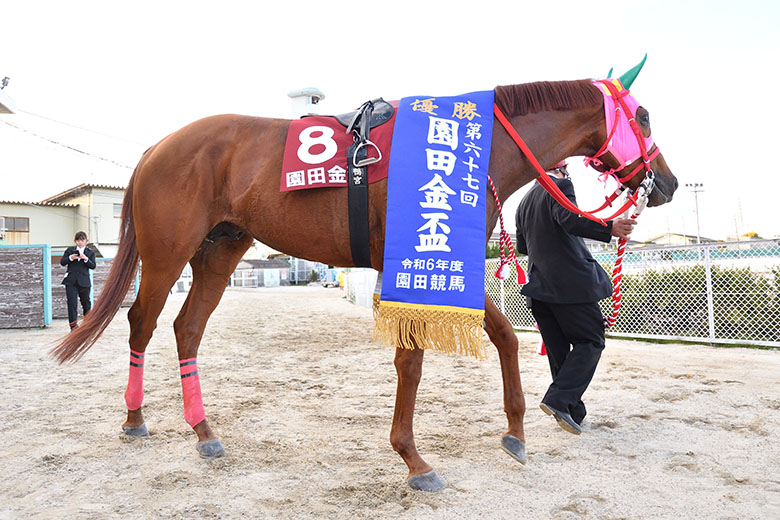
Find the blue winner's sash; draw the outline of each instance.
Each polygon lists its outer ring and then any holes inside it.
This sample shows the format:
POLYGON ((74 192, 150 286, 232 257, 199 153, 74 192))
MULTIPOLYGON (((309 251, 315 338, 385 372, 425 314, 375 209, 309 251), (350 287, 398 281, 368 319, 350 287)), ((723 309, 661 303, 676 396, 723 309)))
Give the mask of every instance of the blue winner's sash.
POLYGON ((419 348, 461 353, 483 358, 482 325, 484 317, 484 281, 487 177, 492 136, 494 93, 491 89, 452 97, 408 97, 401 100, 397 112, 389 164, 386 226, 381 298, 375 306, 375 340, 400 348, 419 348))

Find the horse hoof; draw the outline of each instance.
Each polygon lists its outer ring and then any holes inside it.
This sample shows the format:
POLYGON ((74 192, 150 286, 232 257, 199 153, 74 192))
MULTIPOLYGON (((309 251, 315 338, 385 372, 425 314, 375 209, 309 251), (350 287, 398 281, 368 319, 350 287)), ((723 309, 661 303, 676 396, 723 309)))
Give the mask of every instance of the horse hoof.
POLYGON ((445 485, 436 474, 434 470, 431 470, 430 472, 418 475, 414 475, 408 478, 407 483, 412 489, 424 491, 436 491, 441 489, 445 485))
POLYGON ((141 426, 134 427, 130 426, 122 426, 123 431, 125 435, 136 437, 145 437, 149 436, 149 432, 144 422, 141 426))
POLYGON ((510 435, 506 435, 501 439, 502 449, 512 457, 522 464, 526 464, 527 459, 526 456, 526 444, 516 437, 510 435))
POLYGON ((196 448, 201 457, 205 459, 213 459, 221 457, 225 455, 225 452, 221 442, 219 439, 213 439, 205 441, 197 443, 196 448))

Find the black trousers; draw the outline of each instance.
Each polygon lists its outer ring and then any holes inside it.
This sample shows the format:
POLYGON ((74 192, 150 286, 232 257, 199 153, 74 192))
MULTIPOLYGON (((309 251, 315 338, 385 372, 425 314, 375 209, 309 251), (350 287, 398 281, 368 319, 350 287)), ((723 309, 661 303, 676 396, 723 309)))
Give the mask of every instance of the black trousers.
POLYGON ((80 299, 82 305, 83 313, 85 317, 91 308, 90 293, 90 287, 83 287, 71 284, 65 284, 67 301, 68 317, 70 323, 77 321, 78 315, 78 302, 80 299))
POLYGON ((531 299, 531 309, 539 327, 546 349, 553 381, 542 400, 546 404, 558 410, 568 412, 577 423, 581 423, 587 412, 581 398, 591 381, 605 345, 603 319, 598 303, 566 304, 549 303, 531 299))

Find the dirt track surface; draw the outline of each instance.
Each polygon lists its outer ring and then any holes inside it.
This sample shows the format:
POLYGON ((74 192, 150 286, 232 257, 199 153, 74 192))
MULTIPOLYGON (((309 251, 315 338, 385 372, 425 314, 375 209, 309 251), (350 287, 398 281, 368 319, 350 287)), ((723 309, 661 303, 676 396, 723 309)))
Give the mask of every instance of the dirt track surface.
POLYGON ((131 440, 121 434, 128 360, 126 308, 121 310, 97 345, 76 365, 59 367, 45 355, 49 345, 68 329, 65 319, 44 330, 0 330, 0 402, 2 446, 0 453, 0 518, 410 518, 465 519, 592 518, 780 518, 780 352, 642 343, 610 340, 585 400, 590 413, 579 438, 563 431, 537 407, 550 379, 546 359, 535 354, 537 334, 520 334, 521 369, 527 402, 528 465, 522 467, 499 448, 505 425, 499 364, 491 345, 487 362, 433 352, 426 353, 415 423, 417 446, 447 485, 441 492, 416 492, 405 486, 406 467, 388 444, 396 383, 392 350, 371 344, 372 312, 345 302, 337 288, 293 287, 275 289, 229 290, 208 324, 198 358, 207 418, 225 445, 227 457, 216 461, 201 460, 194 449, 196 437, 184 420, 172 323, 185 295, 171 295, 146 354, 144 413, 151 437, 131 440))

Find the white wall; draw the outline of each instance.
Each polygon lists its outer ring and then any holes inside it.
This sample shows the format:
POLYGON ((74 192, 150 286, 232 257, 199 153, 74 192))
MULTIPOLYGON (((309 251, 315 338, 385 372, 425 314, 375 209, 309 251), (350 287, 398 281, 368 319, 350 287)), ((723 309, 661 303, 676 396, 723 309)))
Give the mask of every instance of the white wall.
POLYGON ((118 244, 120 225, 121 219, 118 217, 114 217, 114 204, 122 204, 124 195, 124 191, 102 189, 98 188, 93 188, 91 196, 91 232, 88 233, 91 241, 97 243, 118 244))
POLYGON ((76 231, 76 226, 79 219, 77 215, 79 208, 75 208, 51 206, 40 206, 32 203, 26 204, 18 204, 0 203, 0 216, 23 217, 29 218, 29 244, 51 244, 56 246, 69 245, 73 244, 73 237, 76 231))

